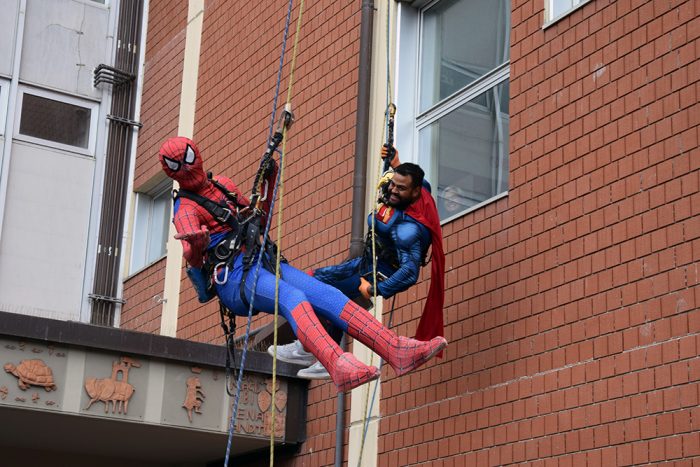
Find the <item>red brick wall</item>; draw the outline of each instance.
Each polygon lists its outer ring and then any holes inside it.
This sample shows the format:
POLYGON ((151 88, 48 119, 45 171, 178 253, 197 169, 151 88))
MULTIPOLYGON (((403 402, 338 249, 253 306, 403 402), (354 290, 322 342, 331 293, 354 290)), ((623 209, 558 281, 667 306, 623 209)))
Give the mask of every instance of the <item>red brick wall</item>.
POLYGON ((124 296, 127 301, 122 310, 120 321, 120 328, 125 329, 136 330, 158 334, 160 330, 160 324, 162 312, 162 303, 157 299, 163 297, 165 273, 165 258, 146 268, 142 271, 126 280, 124 284, 124 296))
MULTIPOLYGON (((446 336, 450 342, 443 359, 399 379, 387 368, 383 374, 378 465, 495 465, 529 461, 541 465, 616 465, 700 458, 698 395, 700 374, 697 264, 700 258, 700 155, 698 151, 700 8, 695 1, 595 0, 543 31, 543 0, 512 1, 510 140, 510 195, 443 226, 447 257, 446 336)), ((298 119, 290 134, 285 182, 284 251, 293 264, 305 269, 342 260, 348 248, 360 5, 326 0, 307 5, 293 100, 298 119)), ((285 12, 281 4, 228 9, 224 2, 206 2, 195 130, 208 169, 233 177, 247 193, 264 147, 285 12)), ((296 458, 277 460, 280 465, 332 465, 334 456, 335 392, 329 383, 311 383, 306 442, 296 458)), ((207 341, 220 339, 216 304, 198 305, 189 287, 183 282, 178 337, 207 341)), ((395 329, 401 334, 413 334, 427 291, 426 280, 396 298, 395 329)))
MULTIPOLYGON (((512 1, 510 139, 510 185, 508 197, 444 226, 448 259, 446 317, 449 346, 441 362, 398 379, 391 376, 383 385, 379 465, 500 465, 526 461, 544 465, 624 465, 685 459, 685 465, 700 461, 700 427, 698 401, 700 327, 698 273, 700 254, 700 152, 698 148, 700 7, 697 1, 593 1, 544 31, 542 0, 512 1)), ((399 323, 418 316, 414 306, 409 313, 401 309, 399 323)))
MULTIPOLYGON (((354 130, 359 30, 359 5, 348 5, 338 2, 325 1, 307 4, 297 57, 292 100, 296 120, 289 135, 284 176, 284 202, 283 246, 285 256, 297 267, 305 269, 340 261, 347 253, 349 243, 354 130)), ((205 3, 195 125, 195 138, 203 154, 205 169, 230 177, 248 194, 251 190, 253 178, 265 148, 278 69, 287 5, 283 2, 251 4, 245 9, 233 9, 226 2, 205 3)), ((209 342, 221 342, 218 309, 215 302, 200 306, 188 284, 184 283, 179 310, 178 337, 209 342)), ((286 97, 298 9, 294 9, 278 105, 283 107, 286 97)), ((270 318, 263 316, 256 319, 254 327, 264 324, 270 318)), ((276 229, 270 233, 276 239, 276 229)))
POLYGON ((149 10, 141 110, 141 121, 143 125, 139 132, 134 185, 137 190, 145 183, 161 171, 157 156, 159 148, 165 138, 177 135, 186 30, 187 12, 187 1, 174 2, 165 0, 154 0, 150 2, 149 10))
MULTIPOLYGON (((284 217, 282 246, 286 257, 301 270, 338 262, 346 257, 349 244, 359 41, 360 2, 323 1, 306 2, 296 65, 292 101, 296 118, 288 139, 284 177, 284 217)), ((245 8, 232 8, 229 2, 206 2, 194 136, 203 152, 206 169, 231 177, 247 194, 251 190, 253 178, 265 149, 279 61, 287 2, 248 2, 245 8)), ((307 431, 308 439, 294 465, 322 465, 334 462, 335 391, 330 384, 313 383, 310 393, 307 431)), ((213 302, 202 306, 193 299, 189 286, 183 283, 178 325, 178 337, 211 342, 222 342, 217 305, 213 302)), ((278 103, 282 106, 286 98, 298 6, 293 10, 287 54, 278 103)), ((258 317, 252 326, 257 327, 267 322, 270 317, 258 317)), ((238 318, 239 333, 245 328, 245 319, 238 318)))
MULTIPOLYGON (((149 10, 142 97, 141 116, 142 127, 139 132, 135 171, 134 189, 138 190, 145 184, 161 173, 157 155, 159 147, 164 139, 177 134, 180 94, 182 78, 187 12, 187 1, 173 2, 165 0, 151 0, 149 10)), ((158 333, 160 328, 160 313, 162 306, 155 303, 152 298, 159 293, 162 297, 165 266, 165 260, 158 262, 125 281, 124 288, 124 297, 126 301, 121 313, 121 327, 125 329, 135 329, 143 331, 158 333)))

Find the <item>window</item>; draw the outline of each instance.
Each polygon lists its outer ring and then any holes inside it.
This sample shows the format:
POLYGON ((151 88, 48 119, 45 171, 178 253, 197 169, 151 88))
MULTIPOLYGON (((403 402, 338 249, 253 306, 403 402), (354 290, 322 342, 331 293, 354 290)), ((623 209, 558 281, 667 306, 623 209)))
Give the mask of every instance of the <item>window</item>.
POLYGON ((94 154, 98 104, 46 91, 26 88, 20 88, 20 108, 16 134, 17 139, 53 146, 58 148, 85 154, 94 154))
POLYGON ((165 256, 172 202, 171 191, 173 182, 169 182, 148 193, 136 193, 136 199, 130 267, 130 273, 136 272, 151 264, 165 256))
POLYGON ((420 67, 416 81, 417 97, 414 122, 417 133, 417 151, 419 162, 425 169, 438 202, 439 213, 442 220, 450 219, 508 192, 509 92, 509 64, 510 2, 506 0, 443 0, 431 4, 420 10, 418 25, 419 32, 418 51, 420 67))
POLYGON ((576 9, 589 1, 590 0, 545 0, 546 4, 546 13, 547 22, 545 26, 567 15, 576 9))

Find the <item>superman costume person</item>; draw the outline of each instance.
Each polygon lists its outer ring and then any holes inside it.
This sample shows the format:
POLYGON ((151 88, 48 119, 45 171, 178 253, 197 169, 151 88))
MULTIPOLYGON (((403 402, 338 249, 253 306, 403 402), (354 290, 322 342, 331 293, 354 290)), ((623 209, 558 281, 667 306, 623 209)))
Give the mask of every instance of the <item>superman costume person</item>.
MULTIPOLYGON (((444 338, 438 337, 426 342, 399 336, 385 327, 370 314, 350 300, 340 291, 283 262, 279 284, 279 309, 304 347, 314 355, 328 371, 339 392, 349 390, 377 378, 380 372, 376 367, 365 365, 348 352, 344 353, 319 322, 316 313, 370 348, 390 364, 399 375, 412 370, 426 362, 448 344, 444 338)), ((248 201, 232 181, 225 177, 218 177, 215 183, 206 176, 199 150, 193 141, 184 137, 174 137, 165 141, 159 151, 160 161, 165 174, 179 183, 181 189, 225 207, 233 213, 248 205, 248 201), (218 187, 217 183, 235 195, 236 203, 218 187)), ((228 242, 234 229, 228 224, 216 219, 210 211, 197 201, 181 196, 175 203, 173 221, 183 246, 183 255, 190 267, 212 269, 210 252, 223 244, 240 245, 246 242, 228 242)), ((253 300, 257 310, 269 313, 274 313, 275 275, 263 267, 259 268, 259 277, 254 291, 253 280, 244 280, 243 252, 237 247, 223 267, 214 267, 216 293, 224 305, 236 315, 247 316, 249 302, 253 300)), ((274 170, 267 175, 269 194, 274 186, 275 175, 274 170)), ((267 257, 268 264, 275 259, 267 257)), ((257 262, 258 254, 252 256, 257 262)))
MULTIPOLYGON (((363 254, 337 265, 320 268, 313 271, 313 277, 338 289, 356 302, 364 297, 366 303, 374 295, 373 284, 374 268, 373 254, 376 258, 376 293, 387 299, 417 283, 421 267, 425 264, 428 249, 432 246, 430 288, 415 336, 417 340, 428 341, 443 334, 444 272, 444 256, 440 223, 437 208, 430 192, 430 186, 424 179, 424 172, 418 165, 410 163, 400 163, 396 149, 385 144, 382 148, 382 158, 390 157, 392 170, 387 172, 380 183, 381 195, 380 203, 367 219, 370 232, 374 229, 374 238, 368 234, 363 254)), ((277 357, 283 361, 311 366, 298 372, 299 378, 312 379, 324 379, 330 377, 301 345, 297 341, 277 347, 277 357)), ((331 337, 339 343, 344 332, 327 321, 322 321, 331 337)), ((275 346, 270 346, 267 353, 275 354, 275 346)))
MULTIPOLYGON (((369 230, 375 229, 374 248, 369 234, 363 255, 340 264, 317 269, 313 272, 314 277, 339 289, 352 299, 361 295, 367 300, 375 294, 372 285, 373 267, 372 255, 376 254, 377 282, 377 294, 387 298, 406 290, 417 282, 421 267, 424 263, 428 248, 432 246, 431 279, 427 300, 416 333, 416 340, 428 340, 444 334, 443 317, 442 311, 444 302, 444 256, 439 215, 422 170, 418 165, 410 163, 400 164, 397 153, 392 160, 393 172, 388 173, 382 183, 386 185, 386 191, 376 211, 369 214, 367 219, 369 230)), ((383 146, 382 153, 386 157, 389 148, 383 146)))

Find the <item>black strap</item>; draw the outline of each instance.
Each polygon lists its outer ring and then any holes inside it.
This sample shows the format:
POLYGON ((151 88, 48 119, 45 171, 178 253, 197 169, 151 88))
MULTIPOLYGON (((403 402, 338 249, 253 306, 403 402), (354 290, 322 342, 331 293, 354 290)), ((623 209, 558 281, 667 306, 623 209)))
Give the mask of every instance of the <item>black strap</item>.
POLYGON ((208 211, 219 223, 233 227, 236 229, 238 228, 238 223, 229 208, 218 203, 210 199, 188 190, 180 189, 175 193, 175 199, 180 198, 190 199, 198 204, 208 211))
POLYGON ((230 388, 231 376, 235 375, 235 355, 234 338, 236 325, 235 324, 235 317, 219 299, 219 308, 221 320, 221 325, 223 329, 226 343, 227 352, 225 365, 226 387, 227 394, 231 397, 235 397, 235 395, 231 393, 230 388), (226 319, 227 315, 229 323, 227 326, 226 319))
POLYGON ((209 180, 210 180, 214 187, 218 189, 226 198, 228 200, 234 204, 238 209, 247 207, 246 205, 242 204, 238 198, 237 194, 235 192, 231 192, 221 183, 217 179, 213 178, 211 172, 208 172, 207 175, 209 180))

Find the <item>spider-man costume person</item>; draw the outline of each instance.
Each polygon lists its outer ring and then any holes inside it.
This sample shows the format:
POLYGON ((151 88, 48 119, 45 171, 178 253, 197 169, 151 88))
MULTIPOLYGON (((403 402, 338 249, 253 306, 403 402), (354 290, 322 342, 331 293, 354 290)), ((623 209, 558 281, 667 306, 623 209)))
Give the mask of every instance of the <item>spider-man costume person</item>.
MULTIPOLYGON (((377 367, 364 365, 350 353, 344 353, 319 322, 316 313, 328 320, 373 350, 392 366, 399 376, 425 363, 448 344, 442 336, 426 342, 398 336, 378 322, 373 316, 350 300, 340 291, 287 264, 281 264, 281 279, 279 283, 279 309, 304 347, 314 354, 329 372, 339 391, 349 390, 377 378, 379 374, 377 367)), ((217 221, 209 211, 192 199, 180 197, 175 204, 173 221, 184 249, 183 254, 190 267, 201 268, 208 260, 207 250, 217 247, 233 230, 229 225, 217 221)), ((180 188, 225 206, 235 213, 237 208, 231 200, 207 178, 202 166, 202 158, 194 142, 186 137, 174 137, 165 141, 158 153, 164 172, 179 183, 180 188)), ((247 316, 248 307, 241 296, 241 283, 244 273, 242 252, 236 250, 226 266, 217 270, 216 293, 225 306, 237 315, 247 316)), ((275 275, 261 266, 255 291, 252 280, 245 280, 242 291, 247 301, 253 300, 257 310, 274 313, 275 275)), ((230 179, 218 176, 218 182, 230 192, 237 194, 238 204, 246 206, 250 203, 230 179)), ((275 177, 274 170, 268 174, 268 194, 272 193, 275 177)))

